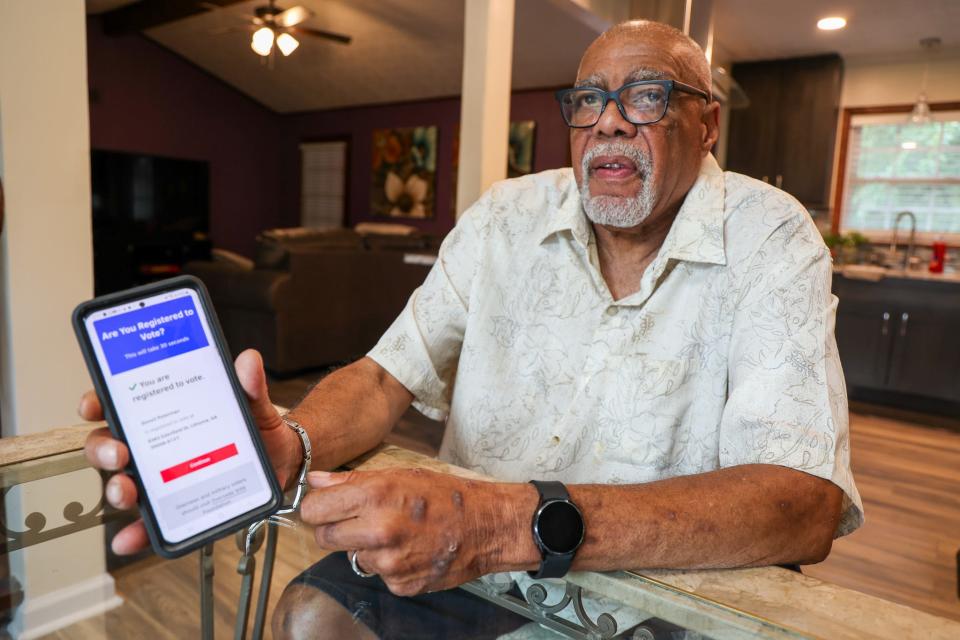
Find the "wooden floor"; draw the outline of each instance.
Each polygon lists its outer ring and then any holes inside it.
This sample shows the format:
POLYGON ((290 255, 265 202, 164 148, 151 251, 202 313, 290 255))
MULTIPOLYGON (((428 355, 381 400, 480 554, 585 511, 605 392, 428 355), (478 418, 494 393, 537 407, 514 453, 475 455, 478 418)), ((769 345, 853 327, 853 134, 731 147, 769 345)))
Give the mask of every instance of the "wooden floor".
POLYGON ((851 414, 852 469, 865 506, 866 521, 863 527, 849 536, 835 542, 831 555, 821 564, 804 568, 804 573, 820 579, 945 617, 960 620, 957 578, 957 553, 960 548, 960 434, 876 416, 851 414))
MULTIPOLYGON (((853 470, 866 507, 867 522, 857 533, 836 542, 831 556, 823 564, 803 569, 809 575, 945 617, 960 620, 960 602, 957 598, 955 555, 960 544, 960 434, 862 414, 852 415, 853 470)), ((116 572, 117 590, 125 601, 123 607, 47 636, 51 640, 135 637, 168 638, 199 637, 198 560, 193 555, 174 561, 149 560, 116 572)), ((215 555, 216 637, 231 638, 241 577, 235 572, 239 554, 231 538, 217 543, 215 555)), ((284 585, 303 569, 320 557, 307 528, 281 531, 271 597, 270 613, 284 585)), ((392 439, 396 444, 435 454, 440 435, 438 425, 409 413, 392 439)), ((296 384, 285 382, 274 397, 280 404, 285 392, 297 393, 296 384)))
MULTIPOLYGON (((114 572, 117 591, 124 601, 123 605, 104 614, 83 621, 46 636, 45 640, 88 640, 111 638, 147 638, 161 640, 177 640, 200 637, 199 564, 196 553, 178 559, 167 561, 154 557, 114 572)), ((236 571, 240 554, 232 537, 216 543, 214 552, 215 638, 233 638, 241 577, 236 571)), ((310 564, 322 556, 314 544, 308 528, 300 527, 294 530, 283 529, 280 534, 269 601, 266 638, 272 638, 269 628, 269 618, 285 585, 310 564)), ((251 606, 250 622, 252 626, 254 602, 251 606)), ((261 570, 260 553, 256 569, 261 570)), ((254 587, 259 587, 259 574, 254 587)))

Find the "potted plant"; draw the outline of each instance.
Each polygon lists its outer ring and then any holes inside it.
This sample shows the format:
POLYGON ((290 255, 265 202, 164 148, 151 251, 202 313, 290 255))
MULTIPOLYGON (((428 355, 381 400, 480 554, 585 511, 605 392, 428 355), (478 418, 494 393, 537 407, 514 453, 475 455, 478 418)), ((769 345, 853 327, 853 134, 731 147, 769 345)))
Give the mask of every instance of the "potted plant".
POLYGON ((824 241, 830 252, 835 264, 842 264, 843 257, 840 252, 843 242, 843 236, 837 233, 830 232, 823 235, 824 241))
POLYGON ((845 239, 845 245, 850 247, 853 251, 855 262, 859 264, 869 262, 869 257, 868 252, 871 244, 869 239, 859 232, 853 231, 848 234, 845 239))

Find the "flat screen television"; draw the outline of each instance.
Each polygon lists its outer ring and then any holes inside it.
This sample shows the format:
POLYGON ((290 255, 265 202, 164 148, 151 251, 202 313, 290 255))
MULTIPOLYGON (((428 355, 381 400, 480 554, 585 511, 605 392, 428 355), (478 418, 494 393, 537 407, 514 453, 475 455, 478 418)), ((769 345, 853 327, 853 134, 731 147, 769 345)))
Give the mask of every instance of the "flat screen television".
POLYGON ((91 168, 94 228, 103 227, 120 228, 145 232, 209 232, 209 166, 208 162, 101 150, 92 150, 91 168))
POLYGON ((96 149, 91 152, 92 211, 95 291, 99 295, 176 274, 187 260, 209 256, 210 180, 209 162, 96 149))

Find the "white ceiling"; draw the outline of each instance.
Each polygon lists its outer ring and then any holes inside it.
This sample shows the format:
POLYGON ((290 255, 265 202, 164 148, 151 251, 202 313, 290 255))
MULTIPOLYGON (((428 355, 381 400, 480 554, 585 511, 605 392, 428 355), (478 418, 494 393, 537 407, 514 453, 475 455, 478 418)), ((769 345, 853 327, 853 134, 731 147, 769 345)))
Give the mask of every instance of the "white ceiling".
MULTIPOLYGON (((266 2, 254 0, 239 3, 149 29, 146 35, 176 52, 274 110, 283 113, 365 104, 388 103, 458 95, 461 88, 464 0, 281 0, 281 8, 300 2, 316 14, 303 25, 343 33, 354 37, 349 46, 309 37, 299 38, 302 46, 288 58, 277 57, 272 69, 250 50, 250 33, 244 31, 211 35, 221 29, 244 26, 244 17, 266 2)), ((572 83, 582 50, 603 30, 605 23, 568 0, 519 0, 516 4, 513 79, 515 89, 566 85, 572 83)))
MULTIPOLYGON (((145 34, 279 113, 284 113, 367 104, 380 104, 452 96, 460 94, 463 40, 463 0, 278 0, 281 8, 303 3, 316 14, 304 25, 344 33, 355 38, 349 46, 312 38, 301 38, 301 47, 289 58, 278 57, 270 69, 249 48, 250 32, 216 33, 232 27, 244 27, 246 17, 266 0, 249 0, 149 29, 145 34)), ((919 39, 935 35, 943 39, 943 52, 960 53, 960 0, 714 0, 716 60, 721 63, 837 52, 846 57, 920 57, 919 39), (816 30, 816 20, 827 15, 847 17, 848 27, 835 33, 816 30)), ((553 87, 571 83, 582 51, 608 23, 583 8, 584 0, 516 0, 513 77, 514 89, 553 87)), ((124 5, 132 0, 88 0, 88 9, 124 5)))
POLYGON ((897 54, 920 55, 919 39, 932 36, 941 37, 944 50, 960 49, 960 0, 715 0, 714 28, 715 38, 723 55, 733 61, 772 59, 838 52, 844 57, 872 56, 897 54), (828 16, 841 16, 848 20, 847 28, 830 32, 817 30, 816 20, 828 16))

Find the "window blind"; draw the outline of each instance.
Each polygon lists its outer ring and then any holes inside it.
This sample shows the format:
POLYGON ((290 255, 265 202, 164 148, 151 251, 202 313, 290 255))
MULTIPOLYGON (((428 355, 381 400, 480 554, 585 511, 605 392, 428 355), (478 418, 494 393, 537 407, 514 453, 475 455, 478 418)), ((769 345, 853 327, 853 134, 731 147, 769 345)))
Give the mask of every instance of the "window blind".
POLYGON ((851 118, 843 189, 842 226, 844 231, 879 232, 892 230, 898 212, 911 211, 917 218, 917 232, 932 234, 960 234, 960 111, 934 112, 932 122, 921 124, 907 124, 907 114, 856 115, 851 118))
POLYGON ((341 228, 344 223, 344 206, 345 168, 347 143, 343 141, 301 143, 301 226, 313 228, 341 228))

